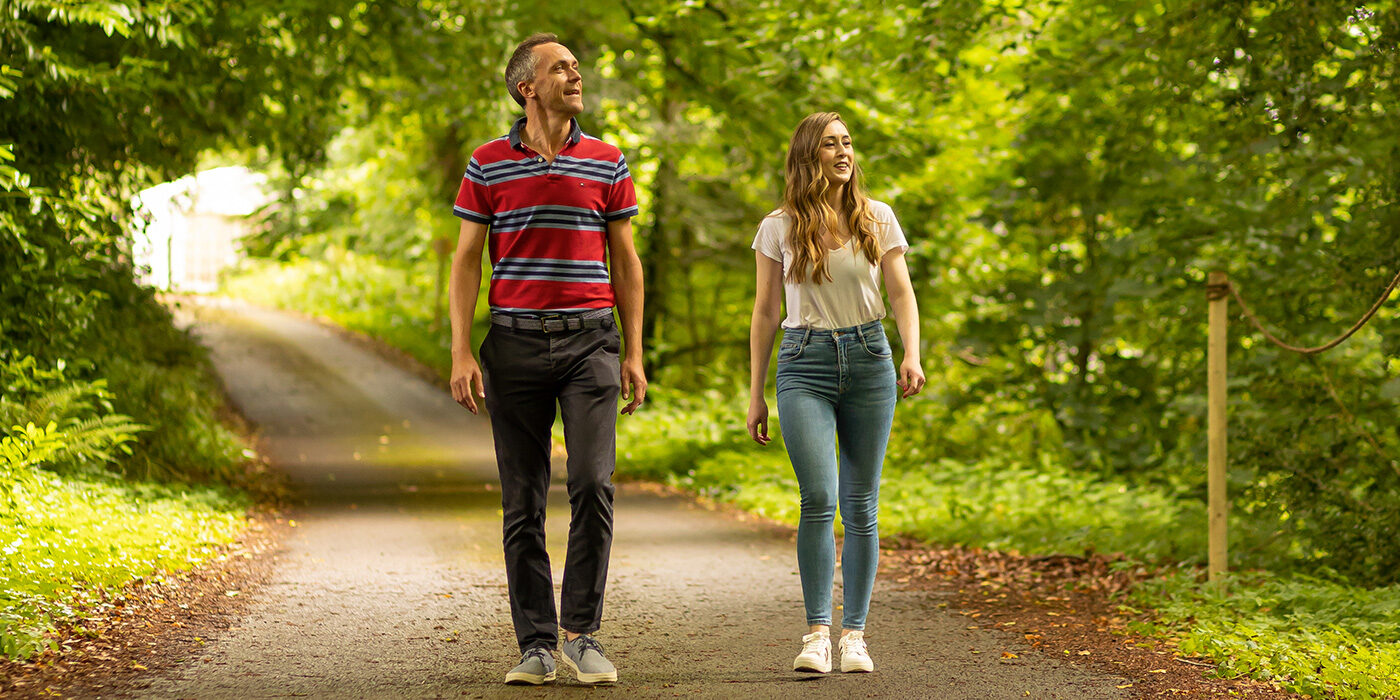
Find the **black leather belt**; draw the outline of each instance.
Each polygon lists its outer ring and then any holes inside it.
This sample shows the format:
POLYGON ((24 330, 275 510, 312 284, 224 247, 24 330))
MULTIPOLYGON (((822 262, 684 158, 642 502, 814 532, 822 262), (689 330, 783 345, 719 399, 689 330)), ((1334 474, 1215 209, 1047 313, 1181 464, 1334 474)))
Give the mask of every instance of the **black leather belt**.
POLYGON ((612 308, 580 313, 564 314, 542 314, 537 317, 523 317, 492 313, 491 324, 519 330, 540 331, 546 333, 606 328, 612 327, 613 323, 612 308))

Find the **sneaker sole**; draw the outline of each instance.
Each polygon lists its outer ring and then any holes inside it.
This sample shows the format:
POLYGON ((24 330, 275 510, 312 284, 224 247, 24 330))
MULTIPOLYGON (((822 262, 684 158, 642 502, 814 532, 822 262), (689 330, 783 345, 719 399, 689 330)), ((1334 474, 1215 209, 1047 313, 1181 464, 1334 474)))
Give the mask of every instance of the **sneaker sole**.
POLYGON ((580 683, 588 684, 609 683, 613 683, 617 682, 618 676, 615 670, 611 672, 589 673, 581 672, 576 663, 569 657, 565 654, 561 653, 560 660, 564 665, 570 668, 580 683))
POLYGON ((794 661, 793 671, 815 673, 830 673, 830 666, 823 668, 814 664, 808 664, 801 661, 794 661))
POLYGON ((844 662, 841 667, 841 671, 844 673, 869 673, 873 672, 873 664, 866 663, 862 664, 853 664, 849 669, 844 662))
POLYGON ((557 676, 556 672, 552 671, 544 675, 521 672, 511 672, 506 675, 505 683, 509 685, 539 685, 556 680, 557 676))

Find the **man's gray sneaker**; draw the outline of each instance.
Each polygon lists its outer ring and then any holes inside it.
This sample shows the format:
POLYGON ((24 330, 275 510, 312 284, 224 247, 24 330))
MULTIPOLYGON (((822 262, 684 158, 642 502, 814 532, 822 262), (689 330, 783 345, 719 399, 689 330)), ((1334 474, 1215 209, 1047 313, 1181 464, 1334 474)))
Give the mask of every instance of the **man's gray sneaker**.
POLYGON ((564 640, 561 649, 561 661, 573 671, 580 682, 587 684, 610 682, 616 682, 618 677, 615 667, 606 659, 601 645, 589 635, 582 635, 572 640, 564 640))
POLYGON ((555 661, 550 650, 543 647, 532 647, 523 653, 520 664, 507 673, 505 680, 506 684, 517 685, 539 685, 556 679, 556 666, 555 661))

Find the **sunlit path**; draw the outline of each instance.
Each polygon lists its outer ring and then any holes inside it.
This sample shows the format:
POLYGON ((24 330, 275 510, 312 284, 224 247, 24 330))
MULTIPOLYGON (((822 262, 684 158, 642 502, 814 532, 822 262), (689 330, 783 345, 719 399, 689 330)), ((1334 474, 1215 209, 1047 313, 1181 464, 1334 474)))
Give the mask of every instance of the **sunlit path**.
MULTIPOLYGON (((512 697, 584 693, 564 671, 557 687, 525 691, 500 684, 516 656, 506 603, 489 425, 458 408, 444 393, 308 322, 259 309, 198 308, 198 333, 209 344, 235 403, 259 428, 267 453, 290 474, 306 500, 270 582, 259 590, 245 619, 176 669, 137 692, 143 697, 512 697)), ((687 501, 625 487, 619 490, 614 554, 603 629, 599 635, 621 670, 617 697, 806 697, 1073 698, 1122 697, 1119 678, 1097 677, 1028 652, 1006 664, 991 650, 1018 649, 1014 639, 974 629, 921 596, 878 583, 869 634, 878 669, 874 675, 801 676, 788 670, 804 626, 791 543, 785 535, 696 507, 687 501)), ((561 563, 568 502, 557 485, 550 514, 552 552, 561 563)))

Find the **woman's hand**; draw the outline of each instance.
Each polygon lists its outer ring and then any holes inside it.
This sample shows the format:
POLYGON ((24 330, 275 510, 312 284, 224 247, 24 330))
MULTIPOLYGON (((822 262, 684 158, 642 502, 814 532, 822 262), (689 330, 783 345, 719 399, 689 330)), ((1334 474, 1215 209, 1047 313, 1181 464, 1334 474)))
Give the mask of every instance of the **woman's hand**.
POLYGON ((908 398, 919 393, 924 386, 926 381, 924 373, 917 359, 906 357, 899 368, 897 385, 901 390, 901 398, 908 398))
POLYGON ((762 446, 768 444, 771 440, 768 434, 768 409, 765 398, 757 397, 752 399, 748 410, 747 423, 748 432, 753 440, 762 446))

